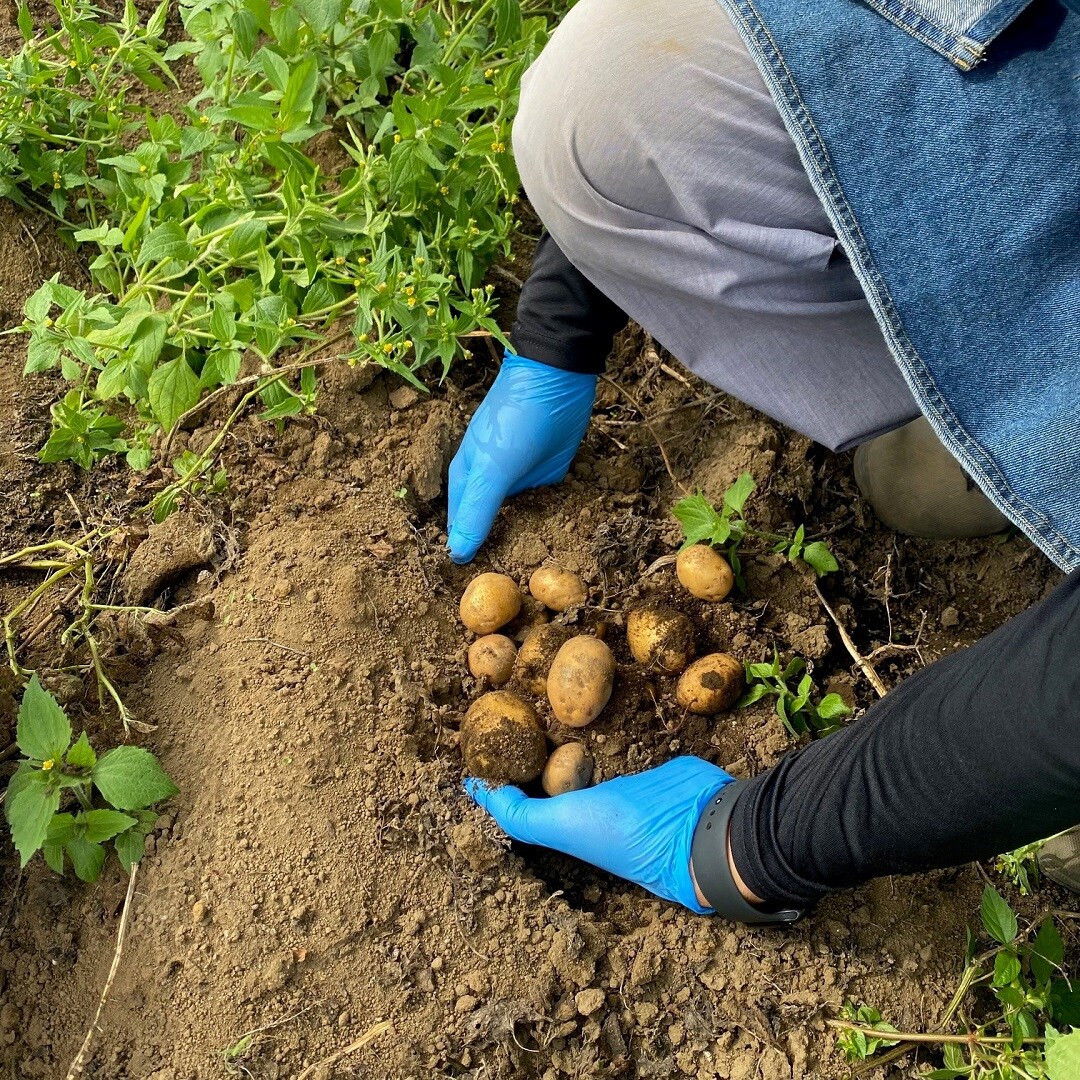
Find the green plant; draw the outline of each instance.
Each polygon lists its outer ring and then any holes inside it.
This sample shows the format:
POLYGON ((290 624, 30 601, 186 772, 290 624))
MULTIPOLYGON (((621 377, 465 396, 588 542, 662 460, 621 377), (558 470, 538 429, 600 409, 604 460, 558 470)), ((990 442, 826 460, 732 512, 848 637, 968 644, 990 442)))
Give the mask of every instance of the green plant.
POLYGON ((125 453, 133 469, 151 464, 150 438, 158 428, 168 431, 217 389, 236 384, 246 363, 257 372, 264 419, 279 420, 312 410, 316 392, 315 368, 347 336, 346 359, 378 362, 422 387, 418 372, 433 361, 442 375, 475 335, 503 338, 492 318, 494 298, 481 276, 495 253, 508 253, 519 180, 508 148, 520 74, 546 40, 550 19, 568 5, 515 0, 275 0, 180 0, 187 40, 165 46, 166 2, 143 25, 131 0, 117 22, 87 0, 52 0, 60 24, 37 36, 25 5, 18 12, 25 48, 0 64, 0 194, 47 213, 72 240, 89 248, 93 289, 84 292, 53 279, 28 300, 21 331, 29 335, 28 374, 57 368, 75 388, 57 411, 46 457, 89 465, 106 453, 125 453), (156 115, 129 100, 136 82, 162 90, 175 62, 190 55, 203 85, 184 106, 156 115))
POLYGON ((1022 895, 1029 895, 1033 890, 1033 884, 1038 882, 1039 877, 1038 854, 1046 842, 1042 840, 996 856, 995 868, 1016 886, 1022 895))
POLYGON ((84 732, 73 742, 71 723, 52 695, 42 688, 35 674, 24 691, 17 722, 17 746, 24 756, 6 791, 5 814, 23 867, 39 849, 52 870, 62 874, 67 860, 79 878, 90 883, 99 877, 106 857, 105 843, 110 842, 126 871, 142 858, 145 838, 158 818, 151 805, 176 794, 178 790, 149 751, 132 745, 119 746, 98 757, 84 732), (73 813, 60 808, 66 798, 74 802, 73 813))
POLYGON ((743 508, 756 486, 751 474, 743 473, 724 493, 719 511, 699 492, 678 502, 672 511, 684 529, 684 548, 703 541, 721 549, 731 566, 738 586, 744 591, 746 587, 741 568, 740 547, 746 539, 760 539, 772 544, 772 552, 785 554, 792 562, 800 558, 813 568, 818 577, 838 570, 838 564, 824 541, 806 542, 804 526, 799 525, 792 537, 753 528, 743 517, 743 508))
POLYGON ((821 735, 827 734, 843 726, 838 722, 851 715, 851 710, 837 693, 826 694, 815 705, 812 700, 815 688, 805 660, 800 657, 794 658, 782 668, 778 653, 774 650, 773 662, 745 664, 747 690, 735 705, 740 708, 747 707, 768 696, 774 696, 776 713, 793 737, 812 732, 821 735), (788 683, 801 675, 794 690, 788 683))
POLYGON ((841 1018, 829 1022, 841 1032, 837 1045, 849 1061, 866 1060, 885 1047, 896 1047, 874 1061, 882 1065, 901 1056, 916 1045, 935 1045, 941 1048, 942 1066, 919 1074, 929 1080, 953 1080, 967 1076, 975 1080, 1076 1080, 1080 1075, 1080 1030, 1061 1031, 1080 1025, 1080 989, 1064 973, 1064 942, 1052 916, 1021 931, 1015 912, 995 889, 988 885, 984 890, 980 912, 983 929, 995 944, 977 955, 978 939, 969 932, 965 970, 938 1032, 902 1032, 881 1022, 880 1013, 864 1005, 846 1004, 841 1018), (962 1031, 945 1031, 956 1020, 962 1031))

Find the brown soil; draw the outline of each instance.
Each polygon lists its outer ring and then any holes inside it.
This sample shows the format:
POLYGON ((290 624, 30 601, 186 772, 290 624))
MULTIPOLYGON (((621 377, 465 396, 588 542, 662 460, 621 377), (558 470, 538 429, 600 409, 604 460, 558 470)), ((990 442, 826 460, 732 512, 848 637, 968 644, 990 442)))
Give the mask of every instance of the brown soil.
MULTIPOLYGON (((836 458, 682 373, 639 334, 625 336, 611 376, 652 418, 652 432, 615 383, 602 383, 596 419, 570 477, 560 488, 521 495, 501 517, 475 568, 452 567, 445 555, 445 462, 492 374, 488 355, 461 365, 427 398, 389 377, 345 369, 329 377, 316 420, 285 429, 244 421, 227 446, 230 492, 135 546, 128 587, 167 606, 197 601, 161 632, 118 627, 111 658, 132 712, 158 729, 137 739, 153 749, 181 788, 151 837, 135 894, 126 949, 86 1075, 113 1080, 335 1077, 682 1077, 772 1080, 846 1076, 824 1021, 847 997, 875 1003, 897 1025, 932 1027, 950 997, 983 884, 976 867, 872 884, 824 902, 814 917, 786 932, 750 929, 692 915, 565 857, 508 844, 462 793, 456 725, 479 689, 468 674, 456 604, 468 579, 482 568, 506 572, 522 584, 548 558, 584 576, 591 603, 567 618, 606 636, 620 665, 614 697, 599 721, 579 733, 602 780, 690 752, 747 776, 773 763, 792 745, 766 704, 715 719, 687 715, 673 703, 673 678, 642 674, 625 647, 624 612, 647 601, 677 607, 696 621, 699 649, 764 660, 775 647, 810 658, 818 681, 863 708, 873 699, 821 608, 808 573, 766 553, 747 559, 748 596, 713 605, 687 598, 669 564, 648 572, 680 539, 669 509, 679 493, 662 464, 659 437, 682 484, 715 497, 744 469, 760 484, 749 511, 762 526, 825 532, 843 567, 826 585, 835 610, 887 683, 979 636, 1043 595, 1059 576, 1023 538, 936 544, 897 537, 878 527, 853 488, 848 458, 836 458), (330 1064, 304 1070, 348 1047, 383 1020, 392 1027, 330 1064)), ((113 951, 126 882, 114 863, 93 887, 51 874, 38 859, 20 873, 5 841, 0 979, 0 1064, 12 1078, 63 1077, 90 1023, 113 951)), ((56 383, 21 380, 22 339, 0 338, 0 525, 4 549, 122 515, 137 496, 119 465, 86 473, 36 464, 56 383)), ((0 207, 0 330, 16 324, 24 297, 56 269, 74 281, 81 272, 45 225, 0 207)), ((81 684, 64 695, 74 716, 106 743, 123 735, 81 684)), ((4 604, 29 582, 7 574, 0 584, 4 604)), ((0 724, 10 731, 11 697, 0 689, 0 724)), ((192 447, 205 445, 206 427, 185 435, 192 447)), ((540 613, 528 606, 515 634, 540 613)))

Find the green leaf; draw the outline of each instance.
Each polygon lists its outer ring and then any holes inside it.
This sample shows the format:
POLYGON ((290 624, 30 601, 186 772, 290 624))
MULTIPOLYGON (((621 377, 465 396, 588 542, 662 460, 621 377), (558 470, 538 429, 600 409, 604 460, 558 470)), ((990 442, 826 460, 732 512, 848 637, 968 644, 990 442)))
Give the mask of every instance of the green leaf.
POLYGON ((137 829, 131 829, 116 836, 114 843, 117 854, 124 869, 129 873, 135 863, 139 862, 143 858, 145 847, 145 833, 137 829))
POLYGON ((89 883, 96 881, 100 875, 105 860, 105 850, 100 844, 92 842, 84 838, 74 837, 66 846, 66 850, 76 874, 82 881, 89 883))
POLYGON ((289 76, 289 70, 287 62, 269 48, 263 47, 258 52, 255 57, 272 88, 279 92, 284 92, 289 76))
POLYGON ((85 825, 85 839, 94 843, 100 843, 110 839, 138 824, 136 819, 118 811, 105 809, 95 809, 79 815, 78 821, 85 825))
POLYGON ((247 255, 255 252, 264 245, 267 232, 267 226, 264 220, 250 219, 239 223, 230 234, 227 247, 230 256, 235 259, 240 259, 247 255))
POLYGON ((156 417, 166 431, 171 430, 180 416, 197 403, 200 392, 200 381, 182 355, 158 367, 149 378, 148 394, 151 407, 156 417))
POLYGON ((992 938, 1002 944, 1009 944, 1016 938, 1018 930, 1016 916, 997 890, 988 884, 984 889, 981 905, 981 915, 983 926, 992 938))
POLYGON ((737 479, 725 492, 723 498, 724 505, 733 511, 740 512, 748 499, 755 489, 756 485, 751 474, 743 472, 737 479))
POLYGON ((318 33, 326 33, 336 26, 341 16, 342 0, 295 0, 294 5, 308 25, 318 33))
POLYGON ((840 719, 851 715, 852 711, 838 694, 831 693, 824 696, 816 708, 817 713, 820 718, 826 720, 840 719))
POLYGON ((84 730, 77 741, 71 746, 66 755, 67 764, 74 768, 93 768, 97 760, 97 755, 89 743, 87 735, 84 730))
POLYGON ((43 689, 35 673, 26 688, 19 708, 16 738, 19 748, 25 756, 42 761, 51 760, 59 762, 71 743, 72 729, 67 717, 52 695, 43 689))
POLYGON ((185 232, 179 223, 172 221, 166 221, 152 229, 143 242, 135 265, 140 266, 170 260, 185 262, 193 260, 197 253, 193 244, 188 240, 185 232))
POLYGON ((838 570, 840 566, 826 544, 822 541, 816 541, 807 545, 802 553, 802 559, 813 568, 817 575, 821 576, 838 570))
POLYGON ((1080 981, 1073 980, 1057 979, 1050 984, 1050 1007, 1054 1020, 1072 1027, 1080 1027, 1080 981))
POLYGON ((231 384, 235 381, 239 373, 242 358, 240 351, 233 349, 225 349, 213 351, 207 359, 200 377, 202 385, 206 388, 211 388, 224 384, 231 384))
POLYGON ((319 74, 316 57, 309 56, 291 70, 288 82, 280 106, 280 114, 282 118, 296 118, 305 122, 310 116, 314 95, 318 85, 319 74))
POLYGON ((48 315, 53 303, 51 283, 47 282, 39 287, 26 301, 24 305, 24 313, 27 319, 36 322, 40 322, 48 315))
POLYGON ((995 958, 993 981, 993 986, 1000 987, 1009 985, 1019 976, 1021 968, 1019 958, 1013 950, 1007 949, 997 954, 995 958))
POLYGON ((33 23, 28 6, 24 2, 20 2, 18 9, 17 22, 20 32, 25 42, 29 43, 33 37, 33 23))
POLYGON ((108 752, 100 758, 92 773, 93 782, 105 799, 115 808, 123 810, 141 809, 177 794, 178 789, 164 772, 154 755, 139 746, 120 746, 108 752))
POLYGON ((1063 1035, 1050 1025, 1046 1026, 1045 1054, 1048 1080, 1080 1080, 1080 1029, 1063 1035))
POLYGON ((47 841, 42 846, 42 854, 48 866, 56 873, 62 876, 64 872, 64 845, 47 841))
POLYGON ((673 513, 682 525, 685 538, 683 548, 712 538, 720 521, 720 517, 709 501, 700 492, 680 500, 673 508, 673 513))
POLYGON ((61 795, 59 787, 47 787, 40 783, 31 782, 22 787, 12 796, 8 794, 6 811, 13 842, 20 856, 20 867, 25 867, 29 860, 45 841, 50 823, 59 806, 61 795))
POLYGON ((52 369, 60 359, 62 354, 62 346, 55 339, 33 337, 29 343, 26 362, 23 371, 24 375, 32 374, 52 369))
POLYGON ((1029 956, 1032 973, 1038 983, 1048 982, 1056 971, 1060 970, 1063 962, 1064 950, 1062 939, 1051 918, 1047 917, 1043 922, 1031 946, 1029 956))
POLYGON ((247 105, 245 106, 235 106, 224 111, 223 116, 227 119, 240 124, 245 127, 260 131, 271 131, 277 126, 277 117, 274 111, 268 107, 264 106, 247 105))

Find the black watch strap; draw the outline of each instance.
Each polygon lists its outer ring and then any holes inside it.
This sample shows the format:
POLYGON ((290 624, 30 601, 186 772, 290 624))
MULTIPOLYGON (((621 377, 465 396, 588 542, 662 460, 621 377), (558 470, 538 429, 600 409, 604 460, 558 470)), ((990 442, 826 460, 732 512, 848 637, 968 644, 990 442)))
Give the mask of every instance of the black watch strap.
POLYGON ((705 808, 695 829, 691 852, 693 872, 700 890, 718 915, 740 923, 761 925, 793 923, 803 917, 804 911, 797 909, 768 910, 751 905, 743 898, 736 885, 729 866, 727 842, 731 813, 744 784, 736 781, 724 786, 705 808))

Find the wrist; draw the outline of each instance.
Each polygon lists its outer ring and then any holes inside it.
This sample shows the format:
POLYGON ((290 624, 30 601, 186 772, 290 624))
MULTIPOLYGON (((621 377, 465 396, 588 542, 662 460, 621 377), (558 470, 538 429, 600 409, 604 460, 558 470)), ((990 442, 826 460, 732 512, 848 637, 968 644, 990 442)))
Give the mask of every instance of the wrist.
MULTIPOLYGON (((746 884, 735 863, 731 849, 730 830, 727 842, 727 858, 728 868, 735 885, 743 899, 752 906, 760 906, 765 903, 764 899, 756 895, 746 884)), ((693 860, 691 856, 689 867, 691 877, 698 902, 704 907, 712 906, 702 892, 694 872, 693 860)))

